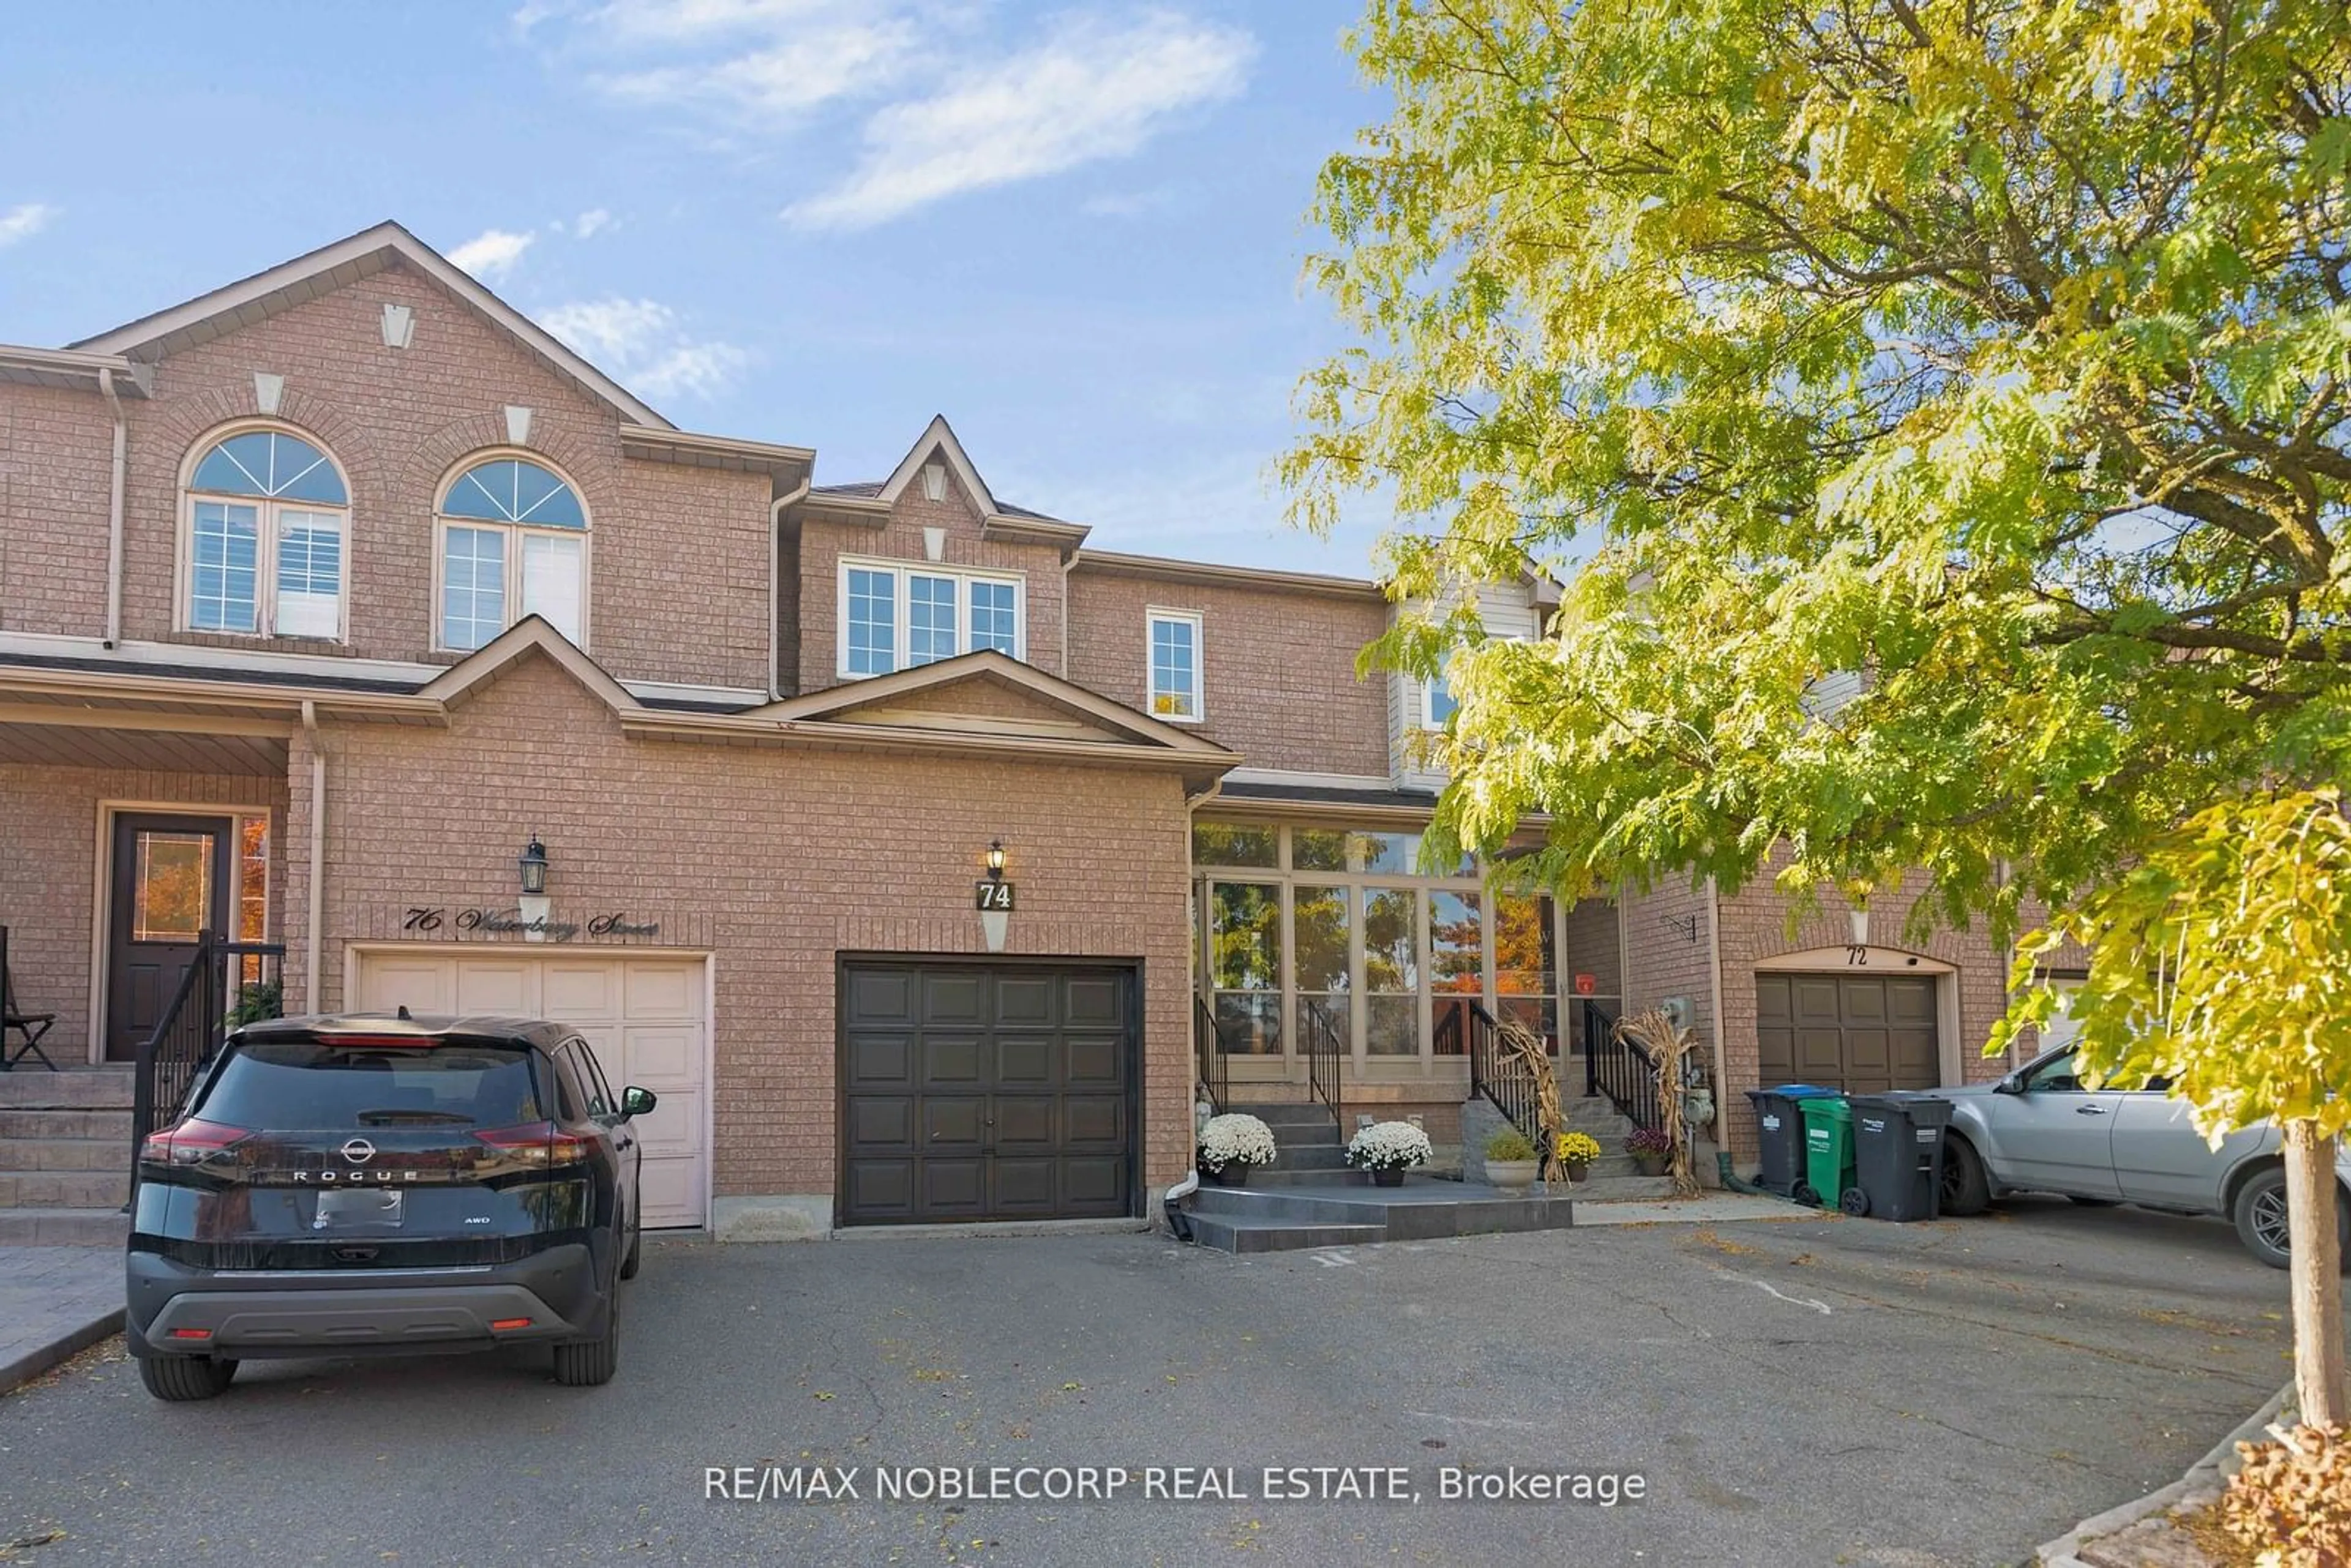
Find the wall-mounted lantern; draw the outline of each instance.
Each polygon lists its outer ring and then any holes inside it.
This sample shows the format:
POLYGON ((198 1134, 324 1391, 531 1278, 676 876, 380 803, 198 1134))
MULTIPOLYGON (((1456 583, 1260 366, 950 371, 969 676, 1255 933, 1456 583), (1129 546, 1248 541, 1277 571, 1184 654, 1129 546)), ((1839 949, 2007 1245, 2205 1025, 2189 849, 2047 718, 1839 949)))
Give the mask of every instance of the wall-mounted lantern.
POLYGON ((1008 932, 1009 917, 1015 907, 1015 884, 1005 880, 1006 852, 1001 839, 992 840, 983 860, 987 878, 975 883, 975 899, 987 951, 993 953, 1002 952, 1008 932))
POLYGON ((527 847, 517 860, 520 889, 517 914, 524 926, 525 940, 532 942, 543 941, 550 901, 546 894, 549 860, 545 847, 534 831, 527 847))

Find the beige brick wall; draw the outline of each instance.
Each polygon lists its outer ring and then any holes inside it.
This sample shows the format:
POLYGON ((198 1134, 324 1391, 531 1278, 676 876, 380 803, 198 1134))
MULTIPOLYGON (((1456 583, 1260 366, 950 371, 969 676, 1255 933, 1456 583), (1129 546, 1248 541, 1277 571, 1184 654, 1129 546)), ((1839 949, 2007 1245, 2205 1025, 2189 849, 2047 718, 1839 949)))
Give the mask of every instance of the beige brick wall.
MULTIPOLYGON (((281 779, 0 764, 0 822, 5 822, 5 853, 0 855, 0 924, 9 927, 9 959, 21 1004, 29 1010, 59 1015, 43 1047, 60 1066, 89 1060, 96 1025, 90 1006, 91 960, 96 929, 101 801, 213 811, 259 807, 272 812, 274 833, 286 821, 287 794, 281 779)), ((273 890, 273 920, 284 906, 282 886, 273 890)))
POLYGON ((1387 740, 1387 679, 1382 674, 1358 679, 1354 659, 1386 627, 1387 605, 1374 597, 1353 600, 1308 595, 1278 588, 1158 581, 1087 567, 1082 557, 1071 574, 1070 678, 1117 701, 1148 712, 1146 612, 1151 607, 1194 611, 1202 615, 1204 736, 1242 753, 1247 766, 1384 777, 1390 773, 1387 740))
MULTIPOLYGON (((326 930, 321 1006, 339 1005, 347 942, 400 939, 401 912, 411 904, 464 906, 512 897, 515 853, 535 830, 549 848, 555 915, 616 907, 663 925, 659 943, 716 952, 716 1194, 829 1194, 835 1188, 835 955, 843 951, 977 953, 983 946, 969 893, 989 840, 1002 838, 1020 897, 1007 951, 1143 960, 1145 1177, 1158 1187, 1190 1165, 1186 813, 1180 783, 1172 776, 1004 760, 624 740, 611 715, 550 663, 535 657, 455 714, 447 731, 343 723, 328 727, 326 930)), ((298 741, 287 843, 307 841, 308 760, 298 741)), ((301 909, 308 881, 299 870, 286 880, 289 908, 301 909)), ((287 967, 298 990, 303 962, 298 928, 287 967)))
POLYGON ((904 492, 886 523, 880 527, 810 517, 800 525, 797 617, 799 632, 799 690, 807 694, 840 684, 840 561, 844 555, 919 564, 926 560, 925 528, 935 527, 946 530, 941 565, 1023 577, 1026 662, 1052 674, 1062 674, 1063 594, 1061 559, 1057 547, 983 538, 980 515, 972 500, 951 476, 944 499, 933 503, 923 497, 919 478, 904 492))
MULTIPOLYGON (((507 444, 506 405, 534 409, 528 446, 572 478, 590 515, 589 649, 617 676, 766 689, 769 652, 768 477, 623 458, 617 414, 419 274, 396 267, 159 361, 152 401, 124 400, 130 418, 125 527, 124 628, 126 637, 410 660, 432 658, 434 510, 441 484, 469 454, 507 444), (351 487, 347 645, 310 642, 173 632, 183 468, 198 442, 225 421, 256 415, 255 371, 285 377, 280 421, 312 436, 340 463, 351 487), (417 313, 411 348, 383 346, 379 316, 385 302, 406 304, 417 313)), ((102 631, 110 422, 95 393, 0 388, 0 434, 6 439, 0 626, 94 635, 102 631)))
POLYGON ((0 631, 99 636, 104 632, 112 423, 103 400, 94 394, 0 383, 0 631))

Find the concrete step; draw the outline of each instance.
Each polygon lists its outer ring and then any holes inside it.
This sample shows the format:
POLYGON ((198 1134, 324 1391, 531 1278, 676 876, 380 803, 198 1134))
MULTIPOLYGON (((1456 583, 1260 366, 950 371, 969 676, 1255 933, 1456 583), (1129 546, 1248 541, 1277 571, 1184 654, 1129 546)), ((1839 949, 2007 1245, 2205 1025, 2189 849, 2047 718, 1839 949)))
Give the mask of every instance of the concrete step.
POLYGON ((132 1075, 129 1068, 80 1068, 52 1072, 36 1068, 19 1068, 0 1074, 0 1108, 12 1109, 87 1108, 129 1110, 134 1104, 132 1075))
POLYGON ((127 1134, 122 1140, 75 1137, 0 1137, 0 1170, 39 1171, 128 1171, 132 1158, 127 1134))
POLYGON ((1279 1156, 1272 1169, 1332 1171, 1344 1169, 1344 1147, 1334 1143, 1330 1145, 1278 1145, 1279 1156))
POLYGON ((127 1151, 131 1140, 132 1112, 129 1109, 0 1109, 0 1140, 56 1138, 88 1139, 116 1142, 127 1151))
POLYGON ((0 1207, 0 1245, 68 1245, 122 1249, 129 1236, 130 1219, 116 1207, 73 1208, 69 1207, 30 1208, 0 1207))
POLYGON ((0 1170, 0 1208, 104 1208, 120 1205, 130 1195, 130 1174, 127 1165, 120 1170, 0 1170))
POLYGON ((1235 1103, 1228 1107, 1228 1113, 1249 1114, 1263 1122, 1280 1137, 1288 1129, 1318 1126, 1327 1128, 1332 1125, 1332 1114, 1328 1108, 1318 1102, 1299 1103, 1235 1103))
POLYGON ((1595 1176, 1577 1185, 1572 1191, 1572 1198, 1579 1207, 1619 1201, 1648 1201, 1672 1197, 1672 1180, 1666 1176, 1646 1177, 1636 1176, 1595 1176))
POLYGON ((1374 1224, 1322 1224, 1232 1215, 1195 1212, 1186 1217, 1196 1240, 1202 1245, 1241 1255, 1373 1243, 1385 1239, 1384 1227, 1374 1224))

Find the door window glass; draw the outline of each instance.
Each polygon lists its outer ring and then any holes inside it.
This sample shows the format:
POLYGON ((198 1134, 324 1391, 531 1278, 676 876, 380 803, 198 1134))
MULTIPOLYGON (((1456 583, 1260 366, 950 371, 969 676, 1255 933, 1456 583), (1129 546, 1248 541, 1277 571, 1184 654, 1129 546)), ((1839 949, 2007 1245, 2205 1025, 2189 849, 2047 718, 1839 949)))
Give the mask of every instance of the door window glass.
POLYGON ((1265 883, 1218 883, 1212 885, 1210 936, 1218 1032, 1224 1050, 1229 1053, 1278 1054, 1280 1050, 1280 1013, 1281 929, 1280 888, 1265 883))
POLYGON ((1553 901, 1547 895, 1522 896, 1503 894, 1495 898, 1494 939, 1498 1013, 1502 1019, 1519 1023, 1542 1039, 1547 1054, 1556 1055, 1560 1049, 1557 998, 1559 984, 1553 901))
POLYGON ((1366 889, 1364 909, 1366 1021, 1365 1050, 1371 1055, 1412 1056, 1419 1053, 1417 1019, 1419 976, 1415 894, 1404 889, 1366 889))
POLYGON ((1433 1043, 1440 1054, 1466 1053, 1468 1024, 1468 1003, 1483 995, 1481 928, 1478 894, 1433 891, 1429 895, 1433 1043), (1459 1021, 1448 1028, 1447 1019, 1458 1017, 1459 1021))
POLYGON ((2068 1051, 2040 1064, 2028 1072, 2023 1087, 2032 1092, 2078 1092, 2083 1088, 2078 1076, 2074 1052, 2068 1051))
POLYGON ((212 836, 204 833, 142 831, 137 834, 135 874, 132 902, 132 940, 143 942, 194 941, 204 925, 211 905, 212 836))
POLYGON ((1329 1024, 1340 1051, 1352 1051, 1350 989, 1350 890, 1345 887, 1299 884, 1293 894, 1294 961, 1301 1027, 1304 1029, 1310 1009, 1317 1009, 1329 1024))
POLYGON ((619 1104, 601 1070, 601 1066, 585 1040, 574 1039, 570 1047, 576 1055, 584 1088, 588 1092, 591 1114, 601 1117, 617 1114, 619 1104))

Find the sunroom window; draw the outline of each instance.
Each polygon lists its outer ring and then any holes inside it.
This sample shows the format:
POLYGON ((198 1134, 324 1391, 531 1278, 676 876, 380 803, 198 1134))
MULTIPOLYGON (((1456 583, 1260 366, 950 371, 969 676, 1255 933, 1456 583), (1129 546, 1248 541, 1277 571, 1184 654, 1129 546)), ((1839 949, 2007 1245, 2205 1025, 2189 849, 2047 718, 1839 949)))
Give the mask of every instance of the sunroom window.
POLYGON ((439 589, 436 622, 438 647, 465 653, 485 645, 518 619, 538 613, 575 643, 585 645, 589 520, 573 486, 548 467, 528 459, 500 457, 475 463, 448 486, 440 507, 439 589))
POLYGON ((844 677, 881 675, 987 649, 1022 658, 1022 582, 1019 578, 901 562, 850 560, 841 563, 839 589, 840 620, 839 674, 844 677))
POLYGON ((343 637, 349 496, 342 475, 323 451, 305 439, 278 430, 244 430, 211 444, 191 469, 187 488, 182 621, 184 630, 335 640, 343 637))

